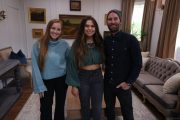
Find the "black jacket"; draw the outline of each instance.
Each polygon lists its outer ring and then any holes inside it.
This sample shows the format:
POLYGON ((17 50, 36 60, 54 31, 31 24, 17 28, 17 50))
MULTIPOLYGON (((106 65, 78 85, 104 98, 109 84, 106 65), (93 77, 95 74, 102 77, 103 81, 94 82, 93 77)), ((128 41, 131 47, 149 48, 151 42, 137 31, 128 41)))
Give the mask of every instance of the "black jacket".
POLYGON ((142 60, 140 48, 138 40, 132 35, 120 31, 113 36, 109 36, 104 39, 105 57, 105 77, 104 75, 105 82, 109 82, 111 84, 115 86, 121 83, 122 82, 126 82, 131 84, 136 80, 139 75, 141 68, 142 64, 142 60))

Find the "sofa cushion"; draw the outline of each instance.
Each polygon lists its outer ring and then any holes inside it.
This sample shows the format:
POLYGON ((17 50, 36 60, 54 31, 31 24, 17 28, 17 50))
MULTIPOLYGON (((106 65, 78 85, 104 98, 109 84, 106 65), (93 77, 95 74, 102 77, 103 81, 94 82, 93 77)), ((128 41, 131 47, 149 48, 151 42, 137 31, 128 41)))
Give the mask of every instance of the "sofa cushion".
POLYGON ((148 95, 155 99, 157 102, 165 108, 171 109, 175 108, 177 103, 178 97, 177 95, 171 94, 165 94, 163 91, 163 85, 145 85, 144 89, 145 89, 146 92, 147 90, 148 95))
POLYGON ((178 73, 174 75, 168 79, 165 83, 163 87, 163 92, 166 93, 171 93, 174 94, 172 93, 176 94, 177 94, 177 93, 180 88, 180 73, 178 73))
POLYGON ((147 72, 143 72, 145 73, 139 74, 139 76, 136 81, 137 85, 138 83, 143 89, 144 85, 150 85, 148 84, 153 85, 155 85, 153 84, 158 85, 162 85, 165 83, 163 81, 153 76, 147 72))
POLYGON ((20 50, 16 53, 12 51, 11 52, 9 58, 10 59, 15 59, 19 60, 21 64, 27 64, 27 59, 23 52, 20 50))
POLYGON ((0 60, 5 60, 9 59, 9 56, 12 50, 12 48, 11 47, 8 47, 0 49, 0 60))

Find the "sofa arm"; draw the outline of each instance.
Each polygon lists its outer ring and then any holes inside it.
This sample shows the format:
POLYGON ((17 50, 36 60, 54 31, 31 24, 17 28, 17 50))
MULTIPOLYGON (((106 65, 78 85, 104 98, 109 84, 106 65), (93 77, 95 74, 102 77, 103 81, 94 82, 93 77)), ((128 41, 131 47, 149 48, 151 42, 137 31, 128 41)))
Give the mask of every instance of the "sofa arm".
POLYGON ((0 51, 0 60, 5 60, 9 59, 9 58, 11 51, 13 51, 12 47, 8 46, 10 47, 1 48, 0 51))

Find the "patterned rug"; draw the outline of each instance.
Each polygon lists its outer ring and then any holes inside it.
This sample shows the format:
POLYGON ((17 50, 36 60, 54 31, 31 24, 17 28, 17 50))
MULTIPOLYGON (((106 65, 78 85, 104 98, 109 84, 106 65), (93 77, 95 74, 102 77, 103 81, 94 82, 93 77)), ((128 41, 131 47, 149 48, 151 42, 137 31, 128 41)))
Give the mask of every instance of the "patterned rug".
MULTIPOLYGON (((18 115, 15 120, 39 120, 39 96, 35 94, 32 94, 29 98, 28 100, 18 115)), ((156 115, 160 113, 158 113, 155 115, 153 111, 149 107, 149 105, 147 108, 147 105, 142 103, 142 100, 133 92, 132 91, 133 99, 134 116, 135 120, 159 120, 163 119, 156 115)), ((117 116, 116 120, 123 120, 122 117, 123 116, 117 116)), ((70 120, 80 120, 74 117, 75 118, 70 120)), ((101 119, 106 120, 106 118, 104 117, 101 119)), ((73 118, 72 115, 71 118, 73 118)), ((75 114, 75 111, 74 112, 75 114)), ((67 117, 67 114, 66 115, 67 117)))

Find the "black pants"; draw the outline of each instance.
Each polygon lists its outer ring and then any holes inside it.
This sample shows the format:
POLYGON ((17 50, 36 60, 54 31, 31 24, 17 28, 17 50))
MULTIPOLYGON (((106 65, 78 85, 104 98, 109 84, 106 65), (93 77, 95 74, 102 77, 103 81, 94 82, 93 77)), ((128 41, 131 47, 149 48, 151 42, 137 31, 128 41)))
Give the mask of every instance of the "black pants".
POLYGON ((116 88, 111 86, 110 84, 105 82, 104 87, 104 95, 106 106, 106 111, 107 119, 110 120, 115 120, 115 109, 116 95, 120 103, 121 107, 121 111, 123 116, 123 120, 134 120, 133 113, 132 100, 132 96, 130 88, 129 90, 124 90, 120 88, 116 88))
POLYGON ((54 120, 65 120, 64 113, 64 108, 66 96, 67 89, 67 85, 65 83, 65 76, 63 76, 61 77, 48 80, 44 80, 44 84, 46 85, 47 89, 48 90, 44 92, 44 97, 40 99, 40 105, 41 103, 40 109, 41 113, 40 118, 42 120, 52 120, 52 113, 53 97, 55 92, 55 105, 54 120))

